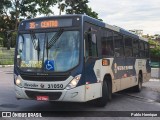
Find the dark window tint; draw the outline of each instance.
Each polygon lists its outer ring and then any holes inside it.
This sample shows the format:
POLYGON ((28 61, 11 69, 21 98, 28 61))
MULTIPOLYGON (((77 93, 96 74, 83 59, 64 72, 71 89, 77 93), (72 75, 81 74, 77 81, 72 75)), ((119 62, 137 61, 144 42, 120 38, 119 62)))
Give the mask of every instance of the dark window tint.
POLYGON ((123 36, 119 34, 115 33, 114 34, 114 38, 115 44, 115 48, 123 47, 124 46, 123 41, 123 36))
POLYGON ((149 44, 147 43, 145 43, 145 50, 148 50, 149 48, 149 44))
POLYGON ((102 35, 104 36, 101 38, 101 42, 102 54, 104 56, 113 56, 114 54, 113 50, 114 52, 113 48, 113 36, 112 32, 105 30, 105 33, 106 33, 107 33, 107 37, 106 34, 102 35))
POLYGON ((132 57, 132 48, 126 47, 125 50, 125 56, 128 57, 132 57))
POLYGON ((145 51, 141 50, 140 50, 140 57, 144 58, 145 56, 146 58, 145 51))
POLYGON ((134 49, 138 49, 139 43, 140 42, 136 39, 134 39, 133 42, 133 47, 134 49))
POLYGON ((125 37, 125 46, 133 47, 132 46, 132 38, 128 37, 125 37))
POLYGON ((135 57, 139 57, 139 53, 138 49, 134 49, 133 47, 133 56, 135 57))
POLYGON ((97 42, 96 34, 92 34, 92 39, 91 37, 92 41, 92 56, 97 57, 97 46, 96 42, 97 42))
POLYGON ((142 50, 144 50, 144 43, 141 41, 139 45, 139 49, 142 50))
POLYGON ((123 57, 124 56, 124 52, 123 47, 119 47, 121 48, 115 48, 115 57, 123 57))
POLYGON ((119 34, 115 33, 114 34, 114 40, 115 48, 114 52, 116 53, 114 53, 116 57, 123 57, 124 55, 124 47, 123 36, 119 34))
POLYGON ((85 44, 86 48, 85 53, 86 51, 86 57, 92 56, 93 57, 97 57, 97 48, 96 43, 97 39, 95 34, 86 34, 85 39, 85 44))

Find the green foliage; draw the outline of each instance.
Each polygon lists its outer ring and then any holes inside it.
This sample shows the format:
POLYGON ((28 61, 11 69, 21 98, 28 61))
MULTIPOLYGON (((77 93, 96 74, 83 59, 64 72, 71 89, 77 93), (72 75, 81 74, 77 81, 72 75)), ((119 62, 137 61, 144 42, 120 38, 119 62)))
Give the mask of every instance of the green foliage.
POLYGON ((4 13, 6 14, 6 9, 10 8, 12 5, 11 6, 11 1, 9 0, 1 0, 0 3, 1 1, 0 8, 0 15, 4 13))
MULTIPOLYGON (((3 40, 3 45, 6 46, 7 46, 7 34, 6 36, 7 31, 16 30, 17 30, 18 26, 18 25, 22 19, 31 18, 33 18, 39 15, 43 14, 47 16, 49 15, 53 15, 54 13, 54 11, 52 9, 54 6, 58 4, 60 10, 60 14, 61 12, 65 12, 67 14, 86 14, 97 19, 98 19, 98 14, 89 7, 87 3, 90 1, 86 0, 1 0, 0 9, 0 36, 3 40)), ((11 46, 14 47, 15 45, 15 38, 16 34, 14 33, 10 35, 12 40, 11 42, 11 46)))
MULTIPOLYGON (((60 8, 60 15, 62 10, 62 12, 65 11, 66 13, 67 14, 85 14, 94 18, 98 19, 98 15, 99 14, 94 11, 92 11, 92 9, 86 4, 90 1, 86 0, 59 0, 58 3, 59 8, 58 6, 59 10, 60 8)), ((99 19, 100 20, 102 21, 102 19, 99 19)))
POLYGON ((17 32, 13 32, 11 36, 11 47, 15 47, 16 43, 17 32))
POLYGON ((14 49, 13 48, 10 50, 8 50, 5 48, 0 47, 0 65, 12 65, 14 61, 14 49))
POLYGON ((150 48, 150 51, 151 55, 158 57, 160 57, 160 47, 159 43, 155 41, 150 39, 149 42, 150 45, 154 45, 156 47, 154 48, 150 48))
POLYGON ((51 13, 51 14, 55 14, 54 13, 51 8, 52 7, 56 4, 58 0, 36 0, 36 4, 38 4, 37 12, 38 10, 39 14, 43 14, 48 15, 51 13))
POLYGON ((3 38, 0 37, 0 47, 3 46, 3 38))

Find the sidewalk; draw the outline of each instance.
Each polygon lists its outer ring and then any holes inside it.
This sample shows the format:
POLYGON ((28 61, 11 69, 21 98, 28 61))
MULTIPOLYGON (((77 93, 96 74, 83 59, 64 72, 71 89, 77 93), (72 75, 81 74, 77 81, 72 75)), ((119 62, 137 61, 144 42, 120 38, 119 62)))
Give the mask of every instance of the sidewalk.
POLYGON ((15 65, 0 65, 0 68, 5 67, 13 67, 15 65))
POLYGON ((151 68, 151 78, 160 78, 160 68, 151 68))
POLYGON ((149 81, 154 81, 157 82, 155 81, 160 82, 160 79, 151 78, 149 81))

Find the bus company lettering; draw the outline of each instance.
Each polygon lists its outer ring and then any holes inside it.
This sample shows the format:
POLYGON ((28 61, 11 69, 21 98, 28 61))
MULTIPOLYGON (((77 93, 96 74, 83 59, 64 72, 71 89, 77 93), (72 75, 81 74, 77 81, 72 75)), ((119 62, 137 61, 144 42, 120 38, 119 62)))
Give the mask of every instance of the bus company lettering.
MULTIPOLYGON (((117 66, 117 64, 115 62, 114 69, 115 71, 128 70, 132 70, 133 68, 133 66, 117 66)), ((117 73, 116 71, 115 73, 117 73)))
POLYGON ((29 87, 34 88, 38 87, 38 85, 34 83, 33 84, 25 83, 24 82, 24 87, 29 87))
POLYGON ((133 69, 133 66, 117 66, 117 70, 129 70, 133 69))

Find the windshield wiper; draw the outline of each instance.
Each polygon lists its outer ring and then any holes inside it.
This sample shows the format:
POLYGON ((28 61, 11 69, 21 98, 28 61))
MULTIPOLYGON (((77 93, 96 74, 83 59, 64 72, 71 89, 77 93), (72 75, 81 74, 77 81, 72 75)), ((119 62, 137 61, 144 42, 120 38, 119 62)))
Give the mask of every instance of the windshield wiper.
POLYGON ((47 42, 46 49, 50 49, 56 42, 59 38, 63 32, 63 29, 60 29, 51 39, 48 44, 48 36, 47 38, 47 42))
POLYGON ((35 33, 32 31, 30 31, 31 38, 32 42, 33 45, 35 50, 37 50, 38 60, 39 61, 40 47, 39 43, 40 45, 39 40, 38 37, 37 39, 35 33))

